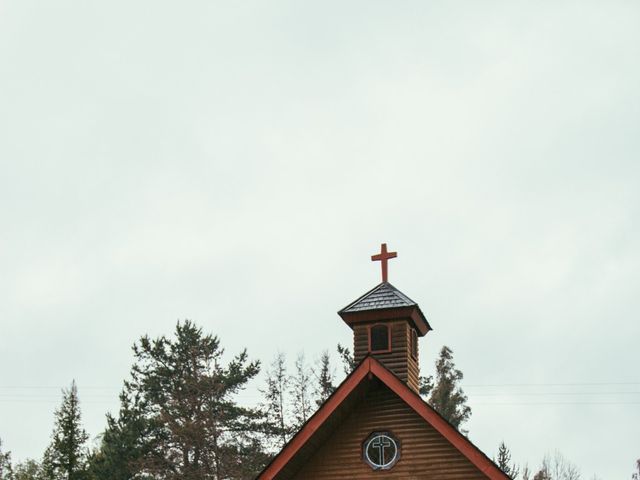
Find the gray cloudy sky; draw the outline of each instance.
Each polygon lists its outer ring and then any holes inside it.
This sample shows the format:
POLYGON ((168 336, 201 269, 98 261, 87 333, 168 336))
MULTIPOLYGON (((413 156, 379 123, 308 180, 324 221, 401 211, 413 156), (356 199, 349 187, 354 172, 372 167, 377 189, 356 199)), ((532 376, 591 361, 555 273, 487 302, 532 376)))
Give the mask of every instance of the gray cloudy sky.
MULTIPOLYGON (((390 281, 420 304, 435 330, 422 340, 422 373, 431 372, 435 353, 445 343, 453 348, 473 408, 470 437, 490 456, 504 438, 516 459, 537 466, 544 453, 557 449, 580 467, 584 477, 628 478, 639 455, 640 379, 638 372, 640 233, 637 220, 640 214, 640 4, 632 1, 444 2, 158 1, 0 0, 0 437, 16 459, 40 456, 48 441, 61 387, 77 379, 86 427, 94 437, 105 427, 104 412, 117 409, 117 394, 132 362, 130 345, 143 334, 170 334, 177 319, 189 318, 220 336, 230 354, 246 346, 253 357, 268 362, 279 349, 291 357, 303 349, 309 358, 350 340, 350 332, 334 312, 379 282, 379 268, 368 259, 384 240, 400 255, 390 266, 390 281)), ((257 401, 256 384, 242 398, 257 401)))

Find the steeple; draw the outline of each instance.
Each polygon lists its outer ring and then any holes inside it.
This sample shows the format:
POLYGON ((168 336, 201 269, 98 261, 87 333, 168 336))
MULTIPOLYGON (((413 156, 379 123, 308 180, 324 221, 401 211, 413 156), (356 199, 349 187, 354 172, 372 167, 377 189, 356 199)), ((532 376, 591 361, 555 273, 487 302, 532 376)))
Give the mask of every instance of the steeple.
POLYGON ((424 336, 431 328, 417 303, 412 300, 388 282, 388 274, 385 261, 398 255, 394 252, 387 252, 386 244, 382 244, 380 255, 373 256, 372 260, 382 260, 383 282, 342 309, 338 313, 354 332, 354 360, 359 363, 365 356, 370 355, 376 358, 417 393, 419 387, 418 337, 424 336))

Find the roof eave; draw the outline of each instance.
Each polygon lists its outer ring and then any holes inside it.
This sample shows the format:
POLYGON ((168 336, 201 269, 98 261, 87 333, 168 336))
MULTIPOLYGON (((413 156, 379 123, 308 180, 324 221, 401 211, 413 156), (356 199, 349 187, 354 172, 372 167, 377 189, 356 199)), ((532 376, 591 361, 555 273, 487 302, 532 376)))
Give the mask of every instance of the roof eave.
POLYGON ((349 312, 342 311, 338 312, 344 322, 352 328, 354 324, 373 322, 383 320, 406 319, 411 320, 413 324, 421 336, 426 335, 432 328, 418 305, 411 305, 413 306, 383 308, 349 312))
POLYGON ((465 457, 491 480, 512 480, 498 466, 466 437, 425 402, 418 394, 413 391, 400 379, 373 357, 367 355, 347 378, 343 381, 329 398, 322 404, 318 410, 302 427, 298 432, 256 478, 256 480, 273 480, 279 473, 319 428, 336 410, 340 405, 355 388, 371 374, 375 376, 397 395, 422 418, 442 435, 465 457))

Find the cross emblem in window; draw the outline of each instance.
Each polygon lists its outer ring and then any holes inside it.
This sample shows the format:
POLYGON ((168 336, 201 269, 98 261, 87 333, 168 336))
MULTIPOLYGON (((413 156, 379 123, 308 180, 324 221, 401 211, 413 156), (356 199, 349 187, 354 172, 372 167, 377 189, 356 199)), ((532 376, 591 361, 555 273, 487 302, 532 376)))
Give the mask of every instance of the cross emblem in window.
POLYGON ((374 432, 367 438, 363 444, 363 459, 369 466, 375 470, 384 470, 392 468, 396 464, 400 457, 399 441, 389 432, 374 432))

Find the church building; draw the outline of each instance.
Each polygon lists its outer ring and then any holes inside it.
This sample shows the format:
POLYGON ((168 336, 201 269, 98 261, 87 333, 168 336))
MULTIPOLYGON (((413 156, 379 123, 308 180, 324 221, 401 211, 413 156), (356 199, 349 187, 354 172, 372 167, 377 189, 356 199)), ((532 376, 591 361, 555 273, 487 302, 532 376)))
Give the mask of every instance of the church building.
POLYGON ((355 369, 263 470, 255 480, 335 480, 339 479, 472 480, 476 479, 509 480, 508 476, 468 439, 427 404, 419 395, 419 339, 432 330, 419 305, 388 282, 387 260, 398 256, 383 244, 380 253, 371 257, 382 264, 382 282, 337 313, 353 331, 355 369))

